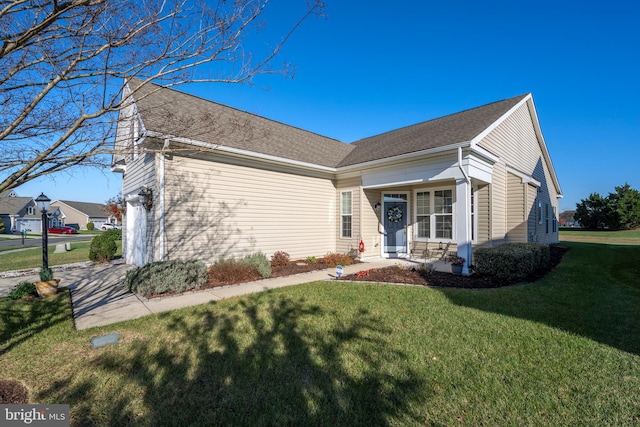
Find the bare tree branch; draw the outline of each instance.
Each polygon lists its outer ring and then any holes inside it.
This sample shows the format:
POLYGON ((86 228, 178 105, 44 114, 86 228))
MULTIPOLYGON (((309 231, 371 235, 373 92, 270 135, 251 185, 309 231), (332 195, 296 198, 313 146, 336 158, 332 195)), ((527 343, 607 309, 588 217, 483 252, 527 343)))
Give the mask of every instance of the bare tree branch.
POLYGON ((287 67, 271 69, 270 64, 280 51, 284 43, 305 19, 322 11, 323 3, 319 0, 310 0, 300 17, 268 51, 252 52, 250 43, 270 0, 203 1, 197 0, 149 0, 142 2, 130 0, 9 0, 0 6, 0 135, 2 154, 0 161, 0 191, 16 187, 35 178, 81 166, 104 166, 109 164, 108 154, 112 153, 118 112, 129 105, 130 99, 122 95, 125 78, 137 77, 145 83, 154 82, 170 86, 193 82, 249 83, 259 74, 288 72, 287 67))

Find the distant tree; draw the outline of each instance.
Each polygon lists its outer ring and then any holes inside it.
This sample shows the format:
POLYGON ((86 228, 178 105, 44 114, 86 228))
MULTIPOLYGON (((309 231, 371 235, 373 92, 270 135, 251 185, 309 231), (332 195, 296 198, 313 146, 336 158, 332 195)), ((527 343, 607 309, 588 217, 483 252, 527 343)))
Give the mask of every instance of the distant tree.
POLYGON ((121 194, 117 194, 119 195, 112 197, 105 202, 106 211, 109 215, 113 215, 117 219, 118 223, 122 221, 123 211, 123 200, 121 194))
POLYGON ((597 193, 593 193, 586 199, 584 199, 576 205, 576 212, 574 216, 575 220, 579 222, 584 228, 592 229, 605 228, 609 214, 608 200, 597 193))
POLYGON ((619 230, 620 229, 631 229, 640 227, 640 192, 630 187, 626 182, 623 186, 615 187, 615 192, 603 197, 597 193, 593 193, 586 199, 581 200, 577 205, 574 217, 583 227, 591 229, 606 228, 619 230))
POLYGON ((0 233, 3 233, 5 231, 5 227, 4 222, 0 220, 0 233))
MULTIPOLYGON (((75 166, 108 166, 118 114, 132 98, 122 96, 125 78, 137 77, 145 84, 152 81, 169 87, 191 82, 211 82, 234 83, 251 82, 256 75, 278 73, 291 74, 288 63, 273 69, 270 64, 288 38, 304 19, 312 14, 322 13, 322 0, 300 0, 299 20, 290 22, 278 39, 271 40, 262 32, 263 18, 271 0, 108 0, 13 0, 0 2, 0 140, 3 149, 0 158, 0 192, 45 175, 67 170, 75 166)), ((287 2, 286 7, 295 7, 297 2, 287 2)))
POLYGON ((608 198, 610 210, 610 228, 619 229, 634 229, 640 227, 640 192, 630 187, 628 183, 623 186, 615 187, 615 192, 609 194, 608 198))

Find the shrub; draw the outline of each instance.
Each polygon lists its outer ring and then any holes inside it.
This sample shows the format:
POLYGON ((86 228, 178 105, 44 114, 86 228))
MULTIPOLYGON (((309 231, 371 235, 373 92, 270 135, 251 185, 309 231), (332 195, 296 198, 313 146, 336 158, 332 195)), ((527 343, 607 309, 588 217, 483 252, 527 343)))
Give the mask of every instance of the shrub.
POLYGON ((13 300, 17 300, 25 298, 31 296, 37 296, 37 291, 34 283, 23 281, 17 285, 9 291, 8 297, 13 300))
POLYGON ((125 278, 125 284, 130 291, 136 293, 146 296, 156 295, 171 292, 182 292, 193 289, 198 289, 207 284, 207 272, 206 265, 199 261, 189 261, 173 260, 150 263, 144 266, 128 271, 125 278))
POLYGON ((317 263, 318 261, 317 257, 313 256, 308 256, 305 260, 309 263, 317 263))
POLYGON ((278 251, 273 254, 271 258, 271 267, 287 266, 289 264, 290 258, 289 254, 285 252, 281 251, 278 251))
POLYGON ((549 247, 545 245, 532 243, 515 243, 513 244, 507 244, 492 248, 482 248, 474 251, 474 270, 481 275, 494 276, 497 280, 510 282, 523 280, 538 270, 544 268, 548 265, 550 258, 550 254, 549 247))
POLYGON ((90 231, 94 230, 95 226, 96 225, 92 222, 88 222, 86 226, 87 230, 90 231))
POLYGON ((240 262, 249 265, 253 267, 257 270, 261 277, 266 278, 271 277, 271 264, 264 253, 255 253, 244 257, 240 262))
POLYGON ((353 259, 346 254, 333 253, 329 253, 323 257, 324 263, 330 267, 334 267, 338 265, 343 265, 341 266, 350 265, 353 263, 353 259))
POLYGON ((113 259, 117 251, 117 245, 115 240, 112 235, 104 233, 96 236, 92 239, 89 252, 89 259, 92 261, 107 262, 113 259))
POLYGON ((52 270, 48 268, 41 268, 39 273, 40 281, 48 281, 53 280, 54 276, 52 270))
POLYGON ((113 228, 113 229, 106 230, 106 231, 101 234, 106 235, 107 235, 111 237, 115 240, 122 240, 122 230, 113 228))

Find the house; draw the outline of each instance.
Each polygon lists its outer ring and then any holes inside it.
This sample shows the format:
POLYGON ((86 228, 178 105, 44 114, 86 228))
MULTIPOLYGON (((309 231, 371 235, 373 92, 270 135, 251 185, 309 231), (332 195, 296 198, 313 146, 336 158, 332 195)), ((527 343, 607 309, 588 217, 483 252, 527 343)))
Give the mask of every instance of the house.
MULTIPOLYGON (((31 197, 19 197, 15 191, 11 190, 0 193, 0 219, 4 224, 4 233, 25 232, 42 232, 42 214, 38 210, 35 200, 31 197)), ((48 212, 48 227, 63 225, 60 211, 53 209, 48 212)))
POLYGON ((557 219, 558 199, 563 195, 541 130, 531 93, 525 94, 367 138, 349 144, 164 87, 131 79, 124 89, 130 105, 120 112, 112 170, 123 174, 123 193, 126 204, 123 251, 127 262, 139 265, 152 261, 195 258, 210 262, 222 257, 236 257, 260 251, 268 255, 284 250, 293 258, 324 255, 329 252, 358 253, 362 257, 421 257, 426 250, 445 246, 466 259, 465 274, 472 259, 473 248, 513 242, 555 243, 558 239, 557 219))
POLYGON ((86 202, 82 202, 62 200, 56 200, 51 203, 52 208, 59 208, 66 224, 78 224, 81 229, 86 230, 89 222, 93 223, 96 229, 100 229, 103 224, 107 222, 116 222, 114 217, 109 215, 104 204, 86 202))

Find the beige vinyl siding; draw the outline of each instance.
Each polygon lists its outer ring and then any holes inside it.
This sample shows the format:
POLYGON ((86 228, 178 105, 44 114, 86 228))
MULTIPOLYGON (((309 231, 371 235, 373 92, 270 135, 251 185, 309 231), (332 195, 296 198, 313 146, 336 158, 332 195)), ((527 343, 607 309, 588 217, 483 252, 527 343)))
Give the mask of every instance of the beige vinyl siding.
POLYGON ((380 190, 376 190, 369 189, 367 190, 362 190, 363 194, 363 201, 362 205, 363 209, 362 214, 362 239, 365 245, 365 252, 360 255, 364 257, 381 256, 381 235, 379 232, 379 225, 381 208, 377 212, 374 205, 378 202, 382 204, 381 194, 380 190))
POLYGON ((65 216, 65 224, 78 224, 82 230, 87 230, 87 224, 89 221, 88 216, 76 210, 65 204, 57 202, 53 202, 51 205, 51 211, 55 211, 55 208, 60 208, 61 212, 63 212, 65 216))
MULTIPOLYGON (((156 158, 159 154, 149 153, 138 155, 134 161, 132 154, 127 157, 127 171, 123 175, 123 198, 130 194, 137 194, 142 187, 150 187, 155 194, 156 192, 156 158)), ((149 262, 156 260, 159 255, 156 254, 156 241, 153 237, 155 234, 155 218, 158 207, 157 202, 151 211, 146 213, 146 231, 147 235, 146 246, 146 261, 149 262)), ((123 233, 123 255, 126 260, 126 250, 127 228, 127 217, 126 213, 123 217, 122 231, 123 233)))
POLYGON ((475 196, 477 200, 477 228, 476 233, 477 237, 476 239, 478 245, 487 245, 491 239, 490 206, 491 208, 490 197, 490 185, 480 185, 475 193, 475 196))
POLYGON ((270 256, 277 251, 285 251, 293 258, 302 258, 308 256, 321 256, 334 250, 334 232, 336 225, 336 210, 335 187, 332 179, 297 175, 269 169, 260 169, 254 165, 232 164, 176 156, 165 161, 165 238, 166 258, 200 259, 206 262, 212 262, 220 258, 241 257, 258 251, 270 256))
POLYGON ((507 172, 507 242, 527 242, 527 226, 525 214, 525 190, 522 178, 507 172))
POLYGON ((534 242, 537 241, 537 221, 536 217, 537 213, 537 193, 538 195, 537 187, 529 184, 527 187, 527 204, 526 208, 528 228, 528 241, 534 242))
POLYGON ((357 254, 358 245, 361 237, 361 202, 363 202, 360 177, 354 177, 352 178, 342 179, 337 181, 335 198, 336 202, 336 224, 335 233, 336 241, 335 250, 339 253, 346 253, 357 254), (352 191, 352 234, 351 238, 342 238, 341 233, 340 202, 341 193, 345 191, 352 191))
POLYGON ((491 236, 492 244, 500 244, 504 243, 507 231, 506 206, 507 189, 506 174, 507 174, 505 165, 500 161, 494 165, 491 188, 491 236))
MULTIPOLYGON (((553 211, 552 207, 558 208, 557 190, 551 177, 549 166, 545 160, 533 124, 528 103, 525 103, 477 144, 501 158, 494 170, 492 186, 493 193, 497 193, 492 197, 494 218, 492 224, 499 227, 504 210, 502 206, 496 206, 502 196, 504 182, 502 180, 504 173, 502 165, 511 167, 526 175, 530 176, 541 183, 541 193, 537 195, 536 204, 540 201, 544 210, 545 203, 549 204, 551 213, 553 211)), ((551 232, 552 226, 546 234, 546 225, 536 223, 532 230, 530 223, 528 231, 537 236, 537 241, 544 243, 556 243, 559 235, 551 232)), ((502 231, 495 229, 493 235, 493 239, 499 239, 502 231)), ((522 234, 518 229, 518 235, 522 234)), ((529 240, 530 236, 524 236, 529 240)))

